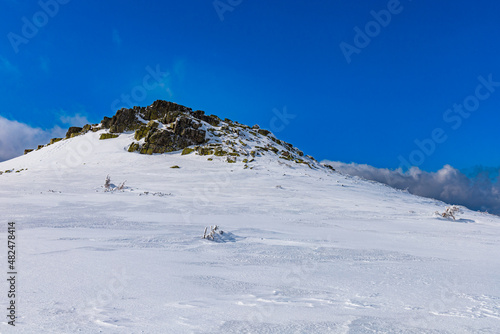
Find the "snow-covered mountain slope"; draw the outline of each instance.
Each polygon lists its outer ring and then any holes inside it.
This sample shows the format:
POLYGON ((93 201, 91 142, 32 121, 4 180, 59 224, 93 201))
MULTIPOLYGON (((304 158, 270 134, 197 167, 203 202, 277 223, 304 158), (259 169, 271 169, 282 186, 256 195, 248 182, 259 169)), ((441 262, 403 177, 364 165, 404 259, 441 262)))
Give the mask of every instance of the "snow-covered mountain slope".
POLYGON ((7 308, 7 223, 15 220, 17 227, 17 321, 15 329, 8 325, 5 316, 0 325, 0 333, 394 333, 500 333, 500 306, 499 267, 500 217, 465 210, 455 221, 438 217, 435 212, 445 210, 444 203, 411 195, 385 186, 336 173, 271 137, 243 127, 244 134, 230 140, 227 133, 213 139, 221 144, 224 151, 238 155, 208 153, 196 145, 198 150, 147 155, 128 151, 132 143, 145 144, 135 138, 137 132, 116 133, 119 137, 103 140, 98 139, 109 129, 100 128, 53 144, 15 159, 0 164, 0 216, 4 227, 0 233, 4 274, 0 302, 7 308), (219 242, 202 239, 204 228, 216 224, 225 232, 219 242), (106 191, 104 181, 108 173, 115 187, 126 181, 122 190, 106 191), (267 145, 280 146, 277 153, 267 145), (289 159, 281 151, 294 155, 289 159))

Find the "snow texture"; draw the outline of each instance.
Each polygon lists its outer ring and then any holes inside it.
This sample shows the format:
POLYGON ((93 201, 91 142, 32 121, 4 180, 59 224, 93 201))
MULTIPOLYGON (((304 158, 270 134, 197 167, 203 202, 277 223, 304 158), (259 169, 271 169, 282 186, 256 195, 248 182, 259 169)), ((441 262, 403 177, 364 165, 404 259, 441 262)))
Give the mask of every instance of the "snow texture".
MULTIPOLYGON (((16 329, 9 326, 5 317, 0 326, 0 333, 494 333, 500 332, 500 262, 499 258, 500 218, 464 209, 456 221, 437 216, 448 204, 416 196, 381 184, 343 175, 321 167, 315 168, 278 158, 273 152, 244 168, 243 162, 227 163, 222 156, 207 162, 207 156, 175 153, 149 156, 125 152, 134 134, 122 134, 118 138, 99 141, 100 131, 68 139, 0 164, 0 171, 13 170, 0 176, 1 242, 6 256, 7 222, 15 220, 17 227, 18 273, 18 318, 16 329), (224 230, 224 243, 202 239, 204 227, 218 225, 224 230), (122 190, 104 191, 104 181, 107 175, 117 182, 128 181, 122 190)), ((2 278, 0 303, 6 307, 7 282, 2 278)))

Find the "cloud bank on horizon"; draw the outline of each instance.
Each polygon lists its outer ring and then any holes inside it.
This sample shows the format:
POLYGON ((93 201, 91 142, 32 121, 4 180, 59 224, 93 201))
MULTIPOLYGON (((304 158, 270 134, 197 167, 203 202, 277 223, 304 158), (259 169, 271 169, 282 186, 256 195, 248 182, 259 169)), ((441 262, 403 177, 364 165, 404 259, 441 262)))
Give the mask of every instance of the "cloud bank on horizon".
POLYGON ((15 121, 9 120, 1 116, 0 117, 0 162, 22 155, 25 149, 34 148, 41 144, 45 144, 51 139, 49 138, 58 137, 64 135, 65 131, 61 128, 57 126, 51 129, 44 129, 31 127, 27 124, 15 121))
POLYGON ((37 127, 33 127, 27 124, 5 118, 0 115, 0 162, 14 158, 23 154, 25 149, 35 149, 39 145, 47 144, 51 138, 60 137, 64 137, 69 126, 80 126, 89 123, 86 117, 79 114, 72 116, 67 116, 62 110, 59 119, 65 128, 56 125, 50 129, 44 129, 37 127))
POLYGON ((340 162, 330 161, 325 160, 324 162, 333 166, 337 171, 369 180, 376 181, 398 189, 407 189, 410 193, 421 196, 440 200, 452 204, 465 206, 473 210, 486 211, 493 214, 500 215, 500 182, 498 174, 491 178, 491 172, 487 173, 475 173, 475 175, 468 176, 449 165, 446 165, 441 169, 436 172, 428 172, 420 170, 418 167, 414 167, 404 173, 401 169, 392 170, 384 168, 377 168, 369 165, 352 163, 348 164, 340 162))

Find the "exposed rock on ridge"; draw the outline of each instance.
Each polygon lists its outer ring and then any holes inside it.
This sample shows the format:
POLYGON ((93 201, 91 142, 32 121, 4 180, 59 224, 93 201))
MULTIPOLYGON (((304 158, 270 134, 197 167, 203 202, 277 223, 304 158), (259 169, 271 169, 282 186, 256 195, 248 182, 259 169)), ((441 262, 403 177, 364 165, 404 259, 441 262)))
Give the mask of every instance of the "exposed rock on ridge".
MULTIPOLYGON (((134 107, 130 109, 122 108, 112 117, 104 117, 100 124, 86 125, 82 128, 76 127, 71 127, 66 134, 67 139, 92 131, 101 131, 100 140, 112 139, 124 134, 133 135, 133 141, 125 148, 130 152, 137 152, 143 154, 150 154, 182 151, 182 155, 193 154, 207 156, 209 161, 222 158, 229 163, 243 162, 245 168, 253 168, 252 164, 257 158, 268 155, 277 156, 282 163, 290 163, 305 164, 312 168, 320 166, 311 156, 304 156, 303 152, 289 144, 276 138, 270 131, 261 128, 257 125, 251 127, 226 119, 222 120, 214 115, 207 115, 201 110, 194 111, 187 107, 170 102, 159 100, 147 107, 134 107)), ((48 145, 63 139, 55 137, 48 145)))

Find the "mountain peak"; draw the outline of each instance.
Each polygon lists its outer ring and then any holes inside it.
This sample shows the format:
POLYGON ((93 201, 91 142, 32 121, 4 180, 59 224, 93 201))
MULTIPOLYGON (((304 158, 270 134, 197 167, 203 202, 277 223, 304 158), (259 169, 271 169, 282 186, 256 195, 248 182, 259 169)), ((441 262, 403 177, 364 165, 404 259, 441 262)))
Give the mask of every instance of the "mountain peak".
MULTIPOLYGON (((257 124, 251 127, 228 119, 223 120, 215 115, 206 115, 204 111, 192 109, 172 102, 158 100, 146 107, 121 108, 113 117, 104 117, 100 124, 88 124, 83 127, 70 127, 65 138, 53 138, 47 146, 62 140, 86 134, 88 132, 101 132, 99 139, 104 140, 116 138, 123 135, 128 136, 130 140, 125 149, 129 152, 149 155, 180 151, 183 155, 192 154, 204 156, 209 160, 219 157, 229 163, 243 162, 246 168, 251 168, 250 163, 261 157, 270 156, 278 158, 281 163, 292 164, 303 164, 313 168, 323 168, 313 157, 306 155, 291 144, 278 139, 270 131, 260 128, 257 124)), ((37 149, 45 147, 41 145, 37 149)))

